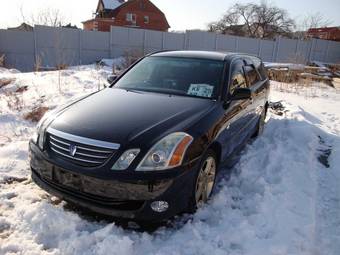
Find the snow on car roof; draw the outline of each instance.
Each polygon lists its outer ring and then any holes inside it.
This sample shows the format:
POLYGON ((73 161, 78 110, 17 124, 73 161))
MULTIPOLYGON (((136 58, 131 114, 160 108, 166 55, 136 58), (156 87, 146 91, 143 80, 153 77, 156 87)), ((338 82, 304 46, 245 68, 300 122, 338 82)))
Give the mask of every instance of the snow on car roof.
POLYGON ((111 10, 115 9, 124 3, 124 1, 120 0, 103 0, 104 8, 107 9, 111 9, 111 10))

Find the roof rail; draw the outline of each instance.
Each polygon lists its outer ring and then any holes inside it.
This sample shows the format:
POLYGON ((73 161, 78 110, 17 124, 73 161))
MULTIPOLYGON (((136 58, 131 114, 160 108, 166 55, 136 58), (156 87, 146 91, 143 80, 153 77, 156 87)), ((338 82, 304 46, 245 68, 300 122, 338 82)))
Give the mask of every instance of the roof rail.
POLYGON ((178 50, 157 50, 159 51, 154 51, 147 54, 144 56, 150 56, 154 54, 165 52, 176 51, 180 51, 178 50))

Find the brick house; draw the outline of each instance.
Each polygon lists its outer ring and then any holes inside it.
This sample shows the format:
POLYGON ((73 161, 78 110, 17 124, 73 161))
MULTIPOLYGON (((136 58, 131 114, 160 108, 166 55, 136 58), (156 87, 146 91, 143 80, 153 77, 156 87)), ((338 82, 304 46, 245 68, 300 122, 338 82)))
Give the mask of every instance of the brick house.
POLYGON ((102 31, 106 32, 110 31, 110 26, 120 26, 138 28, 161 31, 167 31, 170 27, 164 14, 161 10, 154 5, 151 1, 147 0, 130 0, 126 1, 122 0, 99 0, 95 14, 95 18, 82 22, 83 24, 84 30, 98 31, 102 31))
POLYGON ((33 31, 33 27, 31 25, 24 23, 23 22, 20 26, 16 27, 7 28, 9 29, 7 30, 16 31, 29 31, 29 32, 33 31))
POLYGON ((340 27, 325 27, 323 28, 312 28, 307 31, 307 37, 314 38, 322 39, 327 40, 340 41, 340 27))

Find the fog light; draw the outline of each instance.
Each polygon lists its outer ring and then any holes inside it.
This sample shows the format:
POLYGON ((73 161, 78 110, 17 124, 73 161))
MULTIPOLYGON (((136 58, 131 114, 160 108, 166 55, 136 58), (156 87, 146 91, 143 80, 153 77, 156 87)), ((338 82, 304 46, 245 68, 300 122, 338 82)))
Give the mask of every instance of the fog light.
POLYGON ((164 201, 155 201, 151 203, 151 206, 152 210, 156 211, 157 212, 162 212, 166 211, 169 207, 169 206, 168 202, 164 201))

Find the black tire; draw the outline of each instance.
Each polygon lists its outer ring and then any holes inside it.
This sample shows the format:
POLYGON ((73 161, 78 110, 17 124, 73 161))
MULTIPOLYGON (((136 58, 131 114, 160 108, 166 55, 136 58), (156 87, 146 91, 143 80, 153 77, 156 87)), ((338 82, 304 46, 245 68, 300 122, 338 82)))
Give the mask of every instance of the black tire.
POLYGON ((194 213, 196 210, 207 202, 213 192, 215 185, 217 172, 217 168, 218 164, 216 154, 213 150, 209 149, 202 158, 199 169, 195 175, 194 185, 193 186, 192 195, 189 202, 188 211, 190 213, 194 213), (208 163, 212 164, 212 169, 207 172, 208 163), (202 183, 202 177, 206 182, 204 183, 205 187, 201 187, 202 183), (201 191, 203 192, 201 194, 197 193, 201 191))
POLYGON ((261 114, 260 118, 258 122, 256 131, 254 135, 254 137, 258 137, 259 136, 263 133, 264 129, 266 116, 267 110, 267 109, 265 106, 261 114))

